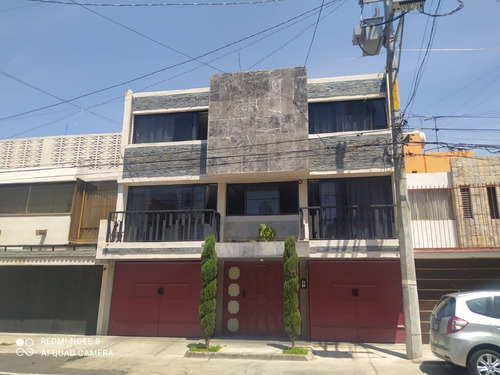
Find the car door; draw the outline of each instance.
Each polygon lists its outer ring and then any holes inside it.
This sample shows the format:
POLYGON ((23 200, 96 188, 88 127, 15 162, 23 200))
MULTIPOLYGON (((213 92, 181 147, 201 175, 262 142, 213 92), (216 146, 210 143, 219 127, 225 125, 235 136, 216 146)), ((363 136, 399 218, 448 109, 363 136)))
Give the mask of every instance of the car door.
POLYGON ((500 344, 500 296, 494 296, 493 299, 491 315, 492 319, 491 324, 491 328, 494 340, 498 343, 500 344))

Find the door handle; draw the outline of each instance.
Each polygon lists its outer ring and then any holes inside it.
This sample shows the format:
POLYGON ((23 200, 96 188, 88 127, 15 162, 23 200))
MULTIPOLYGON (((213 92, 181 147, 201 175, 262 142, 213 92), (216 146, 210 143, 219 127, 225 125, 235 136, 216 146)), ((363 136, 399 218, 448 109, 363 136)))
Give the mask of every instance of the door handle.
POLYGON ((246 293, 244 290, 242 293, 242 297, 245 298, 246 294, 246 293))
POLYGON ((359 292, 357 288, 352 288, 352 295, 353 297, 357 297, 359 296, 359 292))
POLYGON ((163 287, 159 287, 158 290, 158 295, 163 295, 164 293, 164 289, 163 287))

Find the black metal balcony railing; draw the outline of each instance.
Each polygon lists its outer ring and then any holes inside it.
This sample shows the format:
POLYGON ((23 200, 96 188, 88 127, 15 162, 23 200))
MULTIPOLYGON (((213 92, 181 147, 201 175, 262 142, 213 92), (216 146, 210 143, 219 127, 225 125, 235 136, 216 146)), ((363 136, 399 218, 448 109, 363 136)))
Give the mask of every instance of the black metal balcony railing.
POLYGON ((219 240, 220 214, 214 210, 166 210, 164 211, 124 211, 110 212, 108 220, 107 237, 107 242, 160 242, 183 241, 194 241, 203 240, 210 235, 214 235, 219 240))
POLYGON ((301 239, 305 239, 305 215, 307 215, 307 219, 309 230, 309 239, 387 239, 396 238, 394 204, 376 204, 362 207, 357 205, 345 206, 324 206, 306 207, 300 208, 300 235, 301 239))

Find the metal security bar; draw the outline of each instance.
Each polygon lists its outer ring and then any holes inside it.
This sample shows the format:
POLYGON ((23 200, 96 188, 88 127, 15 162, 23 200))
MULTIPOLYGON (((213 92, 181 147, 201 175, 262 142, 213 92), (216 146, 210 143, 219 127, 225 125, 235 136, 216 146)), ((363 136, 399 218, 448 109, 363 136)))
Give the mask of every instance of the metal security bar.
POLYGON ((387 239, 396 238, 394 204, 374 204, 369 206, 350 205, 350 206, 321 206, 304 207, 300 208, 300 239, 387 239))
POLYGON ((409 189, 409 198, 412 217, 412 225, 413 245, 415 249, 451 249, 500 249, 500 219, 498 213, 498 205, 500 190, 500 185, 466 185, 444 188, 429 188, 409 189))
POLYGON ((161 242, 194 241, 203 240, 208 236, 213 235, 219 240, 220 214, 214 210, 165 210, 163 211, 117 211, 109 213, 107 233, 107 242, 161 242))

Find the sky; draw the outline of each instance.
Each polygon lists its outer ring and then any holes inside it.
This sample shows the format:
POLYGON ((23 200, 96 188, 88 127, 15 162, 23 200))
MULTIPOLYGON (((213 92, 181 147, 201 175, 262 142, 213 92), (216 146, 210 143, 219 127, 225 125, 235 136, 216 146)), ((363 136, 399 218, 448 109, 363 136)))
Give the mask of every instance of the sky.
MULTIPOLYGON (((54 0, 0 0, 0 139, 79 134, 121 132, 125 92, 161 91, 208 87, 211 74, 301 66, 306 66, 309 79, 384 72, 386 60, 385 48, 376 56, 362 56, 361 48, 352 44, 353 29, 361 20, 373 17, 376 5, 383 9, 382 2, 360 6, 358 0, 54 0)), ((413 11, 405 14, 402 36, 398 80, 401 106, 408 130, 423 129, 428 139, 427 151, 442 151, 462 147, 475 149, 477 155, 500 155, 500 0, 463 0, 463 9, 458 0, 427 0, 423 12, 413 11)))

